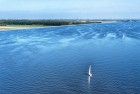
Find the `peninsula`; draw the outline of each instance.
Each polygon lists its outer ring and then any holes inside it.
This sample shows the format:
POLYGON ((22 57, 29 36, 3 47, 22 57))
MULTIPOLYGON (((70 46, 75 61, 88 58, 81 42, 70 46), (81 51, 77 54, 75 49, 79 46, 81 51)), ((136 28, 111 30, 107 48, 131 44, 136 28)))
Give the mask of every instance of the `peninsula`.
POLYGON ((111 22, 112 24, 113 20, 71 20, 73 19, 69 20, 71 19, 65 20, 66 19, 61 20, 63 19, 59 20, 30 20, 26 19, 25 21, 25 19, 21 20, 22 19, 18 20, 13 19, 11 20, 0 20, 0 31, 14 30, 25 29, 40 28, 47 28, 49 26, 56 26, 71 25, 76 25, 83 24, 98 23, 109 23, 111 22))

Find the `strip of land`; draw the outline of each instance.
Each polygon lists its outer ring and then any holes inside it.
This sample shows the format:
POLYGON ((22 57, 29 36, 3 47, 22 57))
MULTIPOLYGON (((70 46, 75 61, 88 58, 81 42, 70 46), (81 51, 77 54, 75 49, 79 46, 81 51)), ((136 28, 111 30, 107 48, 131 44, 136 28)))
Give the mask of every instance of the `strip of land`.
POLYGON ((0 31, 6 31, 11 30, 15 30, 28 29, 41 28, 47 28, 47 26, 33 25, 7 25, 5 26, 0 26, 0 31))
POLYGON ((41 28, 45 28, 51 26, 58 26, 73 25, 85 24, 94 23, 111 23, 116 21, 108 20, 0 20, 0 31, 16 30, 25 29, 41 28))

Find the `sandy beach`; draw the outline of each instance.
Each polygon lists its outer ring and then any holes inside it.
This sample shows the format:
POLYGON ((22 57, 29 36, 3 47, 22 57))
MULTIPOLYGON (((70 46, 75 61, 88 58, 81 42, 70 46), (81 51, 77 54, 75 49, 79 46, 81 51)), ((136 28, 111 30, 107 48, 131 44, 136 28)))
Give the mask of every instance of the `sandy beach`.
POLYGON ((5 31, 12 30, 16 30, 27 29, 40 28, 46 28, 48 26, 35 25, 7 25, 5 26, 0 26, 0 31, 5 31))

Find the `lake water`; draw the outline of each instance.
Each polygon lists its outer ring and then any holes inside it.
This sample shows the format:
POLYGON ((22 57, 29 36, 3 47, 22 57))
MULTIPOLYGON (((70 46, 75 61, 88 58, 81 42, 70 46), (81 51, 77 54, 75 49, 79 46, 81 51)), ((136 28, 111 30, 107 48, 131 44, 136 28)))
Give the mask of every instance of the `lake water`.
POLYGON ((140 21, 132 21, 128 22, 123 22, 103 24, 92 24, 73 26, 54 27, 38 29, 9 31, 5 32, 0 32, 0 94, 139 94, 140 92, 140 21), (91 64, 93 77, 88 77, 88 69, 91 64))

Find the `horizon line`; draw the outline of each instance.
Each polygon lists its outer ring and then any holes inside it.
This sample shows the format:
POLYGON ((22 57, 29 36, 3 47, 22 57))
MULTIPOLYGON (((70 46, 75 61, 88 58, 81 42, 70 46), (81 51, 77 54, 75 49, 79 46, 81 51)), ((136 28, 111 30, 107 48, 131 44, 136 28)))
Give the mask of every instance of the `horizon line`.
POLYGON ((107 19, 109 18, 97 19, 85 18, 86 19, 80 18, 82 19, 78 18, 63 18, 65 19, 59 18, 61 19, 55 18, 57 19, 54 18, 50 19, 52 18, 48 19, 34 19, 28 18, 30 19, 26 18, 28 19, 24 18, 23 19, 21 18, 16 18, 10 19, 12 18, 8 18, 6 19, 0 19, 1 20, 140 20, 140 18, 113 18, 107 19))

